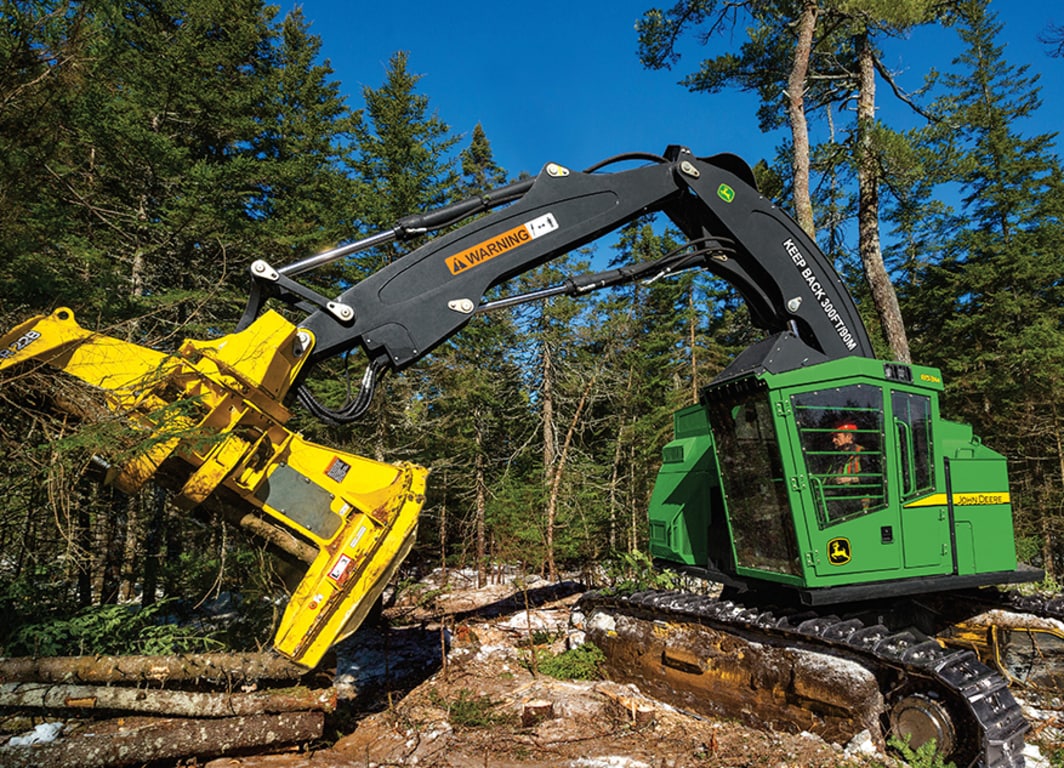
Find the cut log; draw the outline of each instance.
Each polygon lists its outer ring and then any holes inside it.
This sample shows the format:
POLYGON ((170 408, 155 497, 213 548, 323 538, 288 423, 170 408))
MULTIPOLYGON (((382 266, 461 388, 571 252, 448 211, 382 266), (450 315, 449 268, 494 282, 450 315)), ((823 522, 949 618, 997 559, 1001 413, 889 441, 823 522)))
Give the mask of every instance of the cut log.
POLYGON ((187 654, 156 656, 96 656, 0 658, 0 682, 132 683, 203 680, 236 683, 268 679, 285 680, 296 679, 308 672, 306 668, 274 653, 259 653, 237 654, 216 653, 212 654, 187 654))
POLYGON ((240 751, 307 742, 322 737, 325 715, 320 712, 297 712, 207 720, 139 718, 92 724, 92 732, 82 732, 51 743, 16 747, 0 746, 0 764, 8 768, 66 768, 73 765, 82 768, 115 768, 163 760, 216 757, 240 751))
POLYGON ((0 683, 0 707, 15 708, 41 708, 51 710, 74 709, 108 710, 188 717, 227 717, 265 713, 291 712, 305 710, 334 711, 336 704, 336 694, 333 688, 316 690, 301 688, 255 692, 196 692, 125 687, 110 687, 37 683, 0 683))

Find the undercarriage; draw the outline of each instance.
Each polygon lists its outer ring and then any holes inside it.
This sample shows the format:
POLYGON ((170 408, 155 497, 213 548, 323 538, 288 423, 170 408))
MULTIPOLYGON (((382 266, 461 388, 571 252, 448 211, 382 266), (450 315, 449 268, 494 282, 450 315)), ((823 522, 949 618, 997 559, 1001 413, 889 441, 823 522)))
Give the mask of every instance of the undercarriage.
MULTIPOLYGON (((802 608, 782 609, 675 591, 650 591, 621 596, 599 592, 586 594, 574 612, 574 622, 606 655, 609 674, 682 709, 706 715, 727 717, 761 726, 814 732, 833 742, 846 743, 865 730, 881 748, 896 738, 916 748, 933 739, 940 755, 959 766, 1006 768, 1023 765, 1024 734, 1029 727, 1009 687, 1014 677, 998 669, 993 657, 985 664, 986 647, 979 648, 961 635, 940 640, 914 628, 899 628, 895 623, 930 609, 897 601, 895 612, 877 617, 833 605, 831 616, 802 608)), ((1059 626, 1059 605, 1027 600, 1026 607, 1045 616, 1005 610, 1017 626, 1045 621, 1059 626)), ((969 608, 990 606, 995 598, 980 606, 968 595, 969 608)), ((949 601, 955 608, 965 601, 959 598, 949 601)))

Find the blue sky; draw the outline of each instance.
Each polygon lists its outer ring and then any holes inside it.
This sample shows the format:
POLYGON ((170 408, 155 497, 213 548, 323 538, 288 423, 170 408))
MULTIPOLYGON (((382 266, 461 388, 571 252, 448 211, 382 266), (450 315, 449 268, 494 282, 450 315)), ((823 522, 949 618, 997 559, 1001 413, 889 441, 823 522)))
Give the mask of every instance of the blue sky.
MULTIPOLYGON (((732 92, 714 96, 690 93, 676 82, 708 53, 724 50, 721 40, 708 50, 689 39, 683 59, 673 71, 647 71, 638 63, 635 21, 653 5, 671 7, 673 0, 539 0, 535 4, 471 1, 460 3, 418 0, 392 2, 351 2, 344 0, 305 0, 300 5, 352 107, 362 107, 361 88, 381 86, 389 58, 397 49, 409 52, 409 71, 422 75, 418 90, 430 98, 431 108, 458 133, 467 137, 478 121, 483 125, 498 162, 513 176, 522 171, 536 173, 549 160, 580 169, 613 154, 628 151, 660 152, 670 143, 685 144, 699 156, 732 151, 751 162, 773 155, 780 136, 761 135, 756 120, 757 97, 732 92)), ((1043 107, 1038 118, 1020 129, 1025 133, 1056 131, 1064 126, 1064 101, 1059 84, 1064 77, 1064 59, 1050 59, 1036 37, 1051 22, 1064 26, 1064 5, 1059 0, 999 1, 990 5, 1005 25, 1003 36, 1009 61, 1041 74, 1043 107)), ((929 65, 945 70, 957 49, 950 33, 917 31, 910 39, 889 45, 886 60, 908 89, 918 88, 929 65)), ((902 113, 882 84, 879 99, 888 120, 902 113)))

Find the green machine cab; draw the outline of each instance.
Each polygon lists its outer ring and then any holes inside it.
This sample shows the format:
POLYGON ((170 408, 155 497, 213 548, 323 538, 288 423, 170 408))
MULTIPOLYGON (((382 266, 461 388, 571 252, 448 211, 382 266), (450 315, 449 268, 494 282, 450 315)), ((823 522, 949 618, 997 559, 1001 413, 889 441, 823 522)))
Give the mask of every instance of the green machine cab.
POLYGON ((795 590, 805 604, 816 605, 1028 580, 1032 577, 1016 562, 1006 458, 983 445, 969 427, 940 418, 941 374, 935 369, 850 356, 773 373, 773 359, 792 342, 785 335, 753 352, 769 355, 750 365, 750 356, 742 357, 701 393, 700 403, 675 413, 675 439, 667 445, 650 506, 650 548, 656 561, 741 588, 770 585, 795 590))

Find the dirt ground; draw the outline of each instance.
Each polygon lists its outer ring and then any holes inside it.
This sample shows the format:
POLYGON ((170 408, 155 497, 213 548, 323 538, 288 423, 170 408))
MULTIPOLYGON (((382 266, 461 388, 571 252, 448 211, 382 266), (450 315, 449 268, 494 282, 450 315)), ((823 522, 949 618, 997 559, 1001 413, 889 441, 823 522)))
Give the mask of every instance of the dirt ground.
MULTIPOLYGON (((207 761, 191 756, 177 764, 183 768, 362 768, 390 766, 525 768, 664 768, 668 767, 775 768, 810 766, 868 768, 900 765, 878 750, 866 731, 846 744, 831 744, 816 735, 749 726, 757 718, 716 719, 674 709, 631 686, 605 680, 577 681, 556 679, 541 670, 552 654, 560 654, 578 638, 570 625, 571 608, 583 590, 576 582, 549 583, 527 578, 518 589, 512 574, 499 576, 496 583, 476 589, 472 574, 449 574, 446 589, 431 581, 403 591, 380 624, 365 627, 336 650, 335 671, 316 673, 315 687, 336 685, 340 706, 327 719, 324 739, 273 753, 219 758, 207 761)), ((1027 768, 1063 768, 1064 711, 1026 711, 1032 726, 1026 758, 1027 768), (1036 740, 1050 748, 1039 752, 1036 740)))
MULTIPOLYGON (((828 743, 815 735, 749 727, 735 721, 707 718, 679 711, 628 686, 609 681, 564 681, 538 672, 538 661, 564 650, 571 638, 570 609, 582 590, 577 583, 550 584, 532 579, 517 590, 511 578, 477 589, 470 574, 450 574, 446 590, 429 583, 407 591, 387 613, 384 627, 366 628, 338 649, 335 681, 345 702, 327 724, 327 742, 277 754, 222 758, 207 763, 207 768, 342 768, 386 766, 517 768, 676 768, 707 766, 723 768, 845 767, 860 768, 905 765, 876 749, 866 732, 845 745, 828 743), (528 639, 535 639, 534 657, 528 639)), ((1056 750, 1064 739, 1062 714, 1028 711, 1035 737, 1056 750)), ((1059 764, 1046 758, 1030 738, 1026 758, 1027 768, 1056 768, 1059 764)))
POLYGON ((277 755, 217 759, 208 763, 209 768, 286 768, 290 766, 440 766, 616 768, 721 766, 777 768, 781 766, 880 766, 890 764, 886 757, 875 752, 870 741, 859 738, 849 745, 832 745, 809 733, 773 732, 680 712, 625 685, 607 681, 562 681, 538 672, 529 649, 529 637, 536 639, 536 660, 565 649, 570 609, 580 590, 574 583, 550 585, 540 581, 515 594, 513 585, 501 584, 478 589, 458 587, 443 594, 415 593, 387 613, 391 626, 387 631, 359 632, 337 655, 337 683, 349 700, 330 722, 332 745, 277 755))

